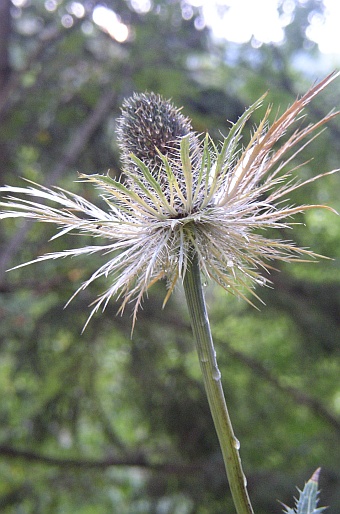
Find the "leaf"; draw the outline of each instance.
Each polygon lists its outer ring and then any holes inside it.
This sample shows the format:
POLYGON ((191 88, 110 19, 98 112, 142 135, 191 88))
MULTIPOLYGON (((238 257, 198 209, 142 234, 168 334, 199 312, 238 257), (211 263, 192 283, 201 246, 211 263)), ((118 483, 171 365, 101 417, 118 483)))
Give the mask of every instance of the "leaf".
POLYGON ((318 498, 318 481, 321 468, 318 468, 313 474, 309 481, 305 485, 304 489, 302 491, 298 489, 299 493, 299 497, 296 501, 295 509, 284 505, 285 509, 284 514, 319 514, 323 512, 327 507, 321 507, 317 508, 318 498))

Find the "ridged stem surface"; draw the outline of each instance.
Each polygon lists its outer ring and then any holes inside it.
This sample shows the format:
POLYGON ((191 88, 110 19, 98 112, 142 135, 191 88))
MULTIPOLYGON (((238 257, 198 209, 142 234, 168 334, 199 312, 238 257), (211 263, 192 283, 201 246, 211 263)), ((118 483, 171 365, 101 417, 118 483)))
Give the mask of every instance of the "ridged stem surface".
POLYGON ((225 399, 221 382, 221 375, 217 363, 203 291, 197 254, 192 255, 183 281, 186 299, 188 306, 197 351, 205 388, 212 416, 222 452, 230 488, 237 514, 254 514, 247 491, 245 476, 243 472, 239 452, 239 443, 234 434, 225 399))

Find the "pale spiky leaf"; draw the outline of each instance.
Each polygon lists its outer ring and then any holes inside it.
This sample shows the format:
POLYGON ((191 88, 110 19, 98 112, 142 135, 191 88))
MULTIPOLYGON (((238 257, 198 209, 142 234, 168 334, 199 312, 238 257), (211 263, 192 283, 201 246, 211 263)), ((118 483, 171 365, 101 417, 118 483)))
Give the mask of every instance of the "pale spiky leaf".
POLYGON ((318 487, 319 475, 322 468, 318 468, 313 474, 309 481, 305 485, 302 491, 298 489, 299 493, 299 498, 295 502, 295 508, 292 508, 285 505, 283 506, 285 507, 284 514, 321 514, 327 507, 317 507, 319 494, 318 487))

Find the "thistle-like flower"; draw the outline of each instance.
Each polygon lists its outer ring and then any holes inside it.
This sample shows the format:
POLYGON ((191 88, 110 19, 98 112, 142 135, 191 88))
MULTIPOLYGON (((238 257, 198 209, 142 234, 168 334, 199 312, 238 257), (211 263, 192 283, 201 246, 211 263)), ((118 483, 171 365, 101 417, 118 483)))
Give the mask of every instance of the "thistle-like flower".
POLYGON ((317 123, 296 129, 278 148, 274 148, 293 123, 300 119, 305 106, 338 75, 331 74, 296 101, 269 127, 270 107, 245 149, 240 142, 245 124, 255 110, 262 105, 263 97, 256 101, 232 127, 218 148, 207 134, 202 140, 192 129, 191 124, 171 103, 152 93, 133 96, 124 103, 118 129, 118 138, 122 154, 125 180, 117 180, 108 176, 80 174, 80 180, 90 182, 99 188, 107 208, 103 209, 73 193, 59 188, 52 189, 32 183, 27 187, 1 187, 0 192, 10 194, 0 204, 2 210, 0 218, 22 217, 55 224, 60 228, 55 238, 73 231, 79 234, 86 233, 106 240, 104 244, 81 247, 44 255, 20 266, 49 259, 102 252, 108 259, 76 292, 83 290, 99 277, 107 277, 110 283, 107 289, 95 302, 90 316, 100 308, 104 309, 111 297, 122 298, 120 312, 130 300, 135 302, 134 320, 143 296, 156 281, 163 279, 167 281, 168 290, 164 302, 168 299, 178 279, 184 278, 190 257, 196 252, 202 273, 229 291, 250 301, 245 294, 246 290, 257 296, 252 287, 257 284, 264 285, 268 280, 261 275, 263 270, 270 270, 272 260, 291 261, 316 256, 312 251, 296 247, 292 242, 265 237, 261 231, 270 228, 283 229, 291 226, 290 216, 320 205, 289 206, 283 199, 293 190, 320 177, 320 175, 302 183, 291 179, 291 173, 285 168, 308 142, 308 137, 338 113, 331 113, 317 123), (36 202, 35 198, 57 204, 59 208, 36 202))
POLYGON ((151 170, 157 170, 160 166, 162 162, 159 153, 167 157, 173 155, 174 159, 178 154, 181 139, 185 136, 195 137, 190 120, 169 102, 164 100, 160 95, 151 94, 135 94, 130 98, 125 100, 122 107, 122 115, 119 121, 117 133, 122 155, 122 161, 127 168, 131 168, 132 162, 130 156, 131 152, 138 158, 151 170))

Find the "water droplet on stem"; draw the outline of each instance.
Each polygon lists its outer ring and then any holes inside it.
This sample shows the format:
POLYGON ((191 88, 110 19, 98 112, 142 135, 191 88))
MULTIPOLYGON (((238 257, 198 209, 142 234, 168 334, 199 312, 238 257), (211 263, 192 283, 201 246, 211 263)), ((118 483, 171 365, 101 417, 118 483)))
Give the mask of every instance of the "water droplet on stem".
POLYGON ((239 450, 240 448, 240 443, 239 441, 235 436, 233 440, 233 445, 236 450, 239 450))

